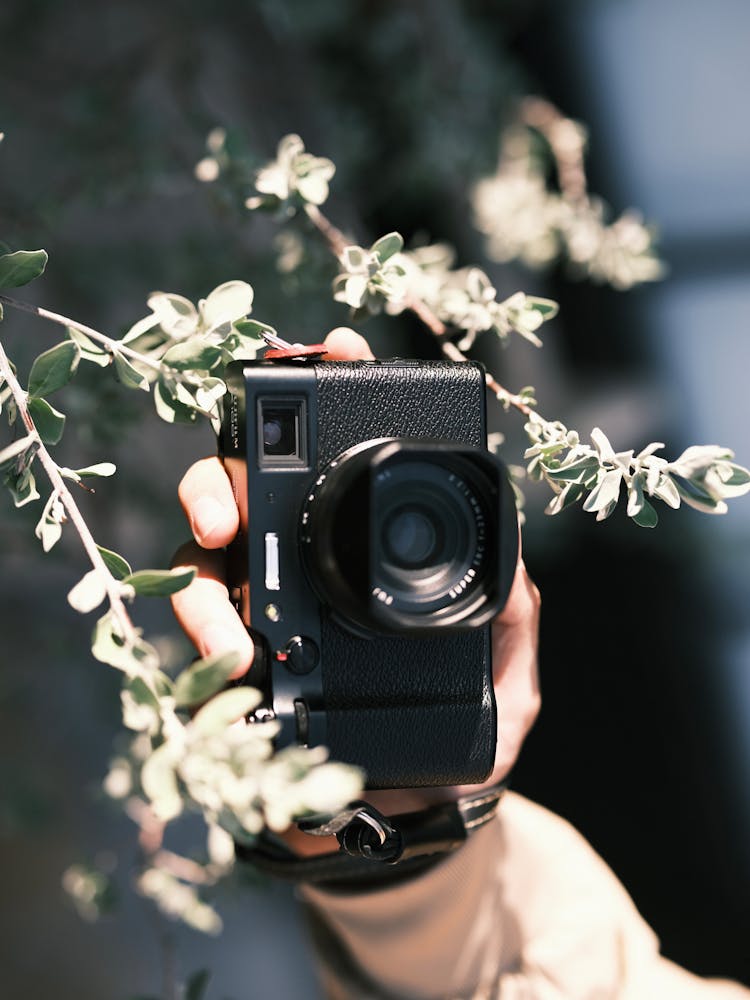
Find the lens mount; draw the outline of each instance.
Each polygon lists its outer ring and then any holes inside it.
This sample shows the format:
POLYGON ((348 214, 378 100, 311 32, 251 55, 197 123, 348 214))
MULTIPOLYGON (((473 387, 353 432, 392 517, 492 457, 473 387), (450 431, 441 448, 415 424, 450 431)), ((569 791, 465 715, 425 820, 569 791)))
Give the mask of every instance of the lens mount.
POLYGON ((301 514, 300 539, 303 562, 313 588, 339 621, 357 632, 419 635, 448 628, 472 628, 487 622, 501 610, 507 598, 516 566, 518 537, 514 499, 502 463, 484 449, 442 441, 418 439, 383 439, 364 443, 342 454, 322 472, 309 494, 301 514))

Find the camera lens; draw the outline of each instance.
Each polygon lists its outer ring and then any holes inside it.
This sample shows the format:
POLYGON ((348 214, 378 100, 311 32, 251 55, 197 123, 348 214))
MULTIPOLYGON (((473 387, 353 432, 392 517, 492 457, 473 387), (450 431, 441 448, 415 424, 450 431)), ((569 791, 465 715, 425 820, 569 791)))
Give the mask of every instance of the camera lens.
POLYGON ((371 570, 374 586, 392 609, 414 614, 428 614, 450 605, 471 586, 482 563, 484 553, 485 519, 482 507, 465 479, 444 465, 430 462, 403 460, 389 465, 375 477, 372 504, 377 544, 371 560, 371 570))
POLYGON ((413 504, 407 504, 395 509, 389 516, 383 527, 383 546, 392 562, 404 568, 415 568, 429 562, 435 552, 440 534, 440 526, 427 508, 413 504))
POLYGON ((339 455, 318 477, 303 506, 299 534, 304 565, 310 584, 338 622, 360 634, 420 635, 448 628, 473 628, 490 620, 503 606, 514 575, 518 541, 513 495, 501 463, 482 449, 457 443, 416 439, 383 439, 360 444, 339 455))

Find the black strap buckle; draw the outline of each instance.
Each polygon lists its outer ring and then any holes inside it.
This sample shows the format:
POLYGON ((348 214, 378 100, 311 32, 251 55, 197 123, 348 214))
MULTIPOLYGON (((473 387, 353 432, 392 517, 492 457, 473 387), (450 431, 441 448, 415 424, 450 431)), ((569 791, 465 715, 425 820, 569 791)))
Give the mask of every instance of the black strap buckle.
POLYGON ((323 885, 384 885, 402 875, 407 877, 423 870, 461 845, 471 833, 490 822, 495 814, 507 782, 502 782, 481 792, 415 812, 386 817, 373 806, 363 801, 356 801, 336 816, 309 817, 297 824, 300 829, 314 836, 336 836, 340 851, 307 858, 296 857, 280 839, 263 834, 251 848, 236 844, 237 855, 268 874, 297 881, 323 885))
POLYGON ((399 831, 388 818, 373 806, 366 802, 357 800, 351 803, 347 809, 323 822, 310 819, 298 823, 299 828, 305 832, 314 836, 326 836, 335 835, 343 852, 352 857, 359 857, 392 863, 399 860, 403 852, 403 839, 399 831))

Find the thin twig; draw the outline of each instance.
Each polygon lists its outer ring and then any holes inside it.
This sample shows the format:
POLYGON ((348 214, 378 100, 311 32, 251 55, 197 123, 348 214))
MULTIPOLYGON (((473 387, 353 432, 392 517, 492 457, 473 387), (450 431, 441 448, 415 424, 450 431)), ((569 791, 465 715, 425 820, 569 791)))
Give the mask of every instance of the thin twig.
POLYGON ((307 215, 325 239, 333 253, 337 258, 341 256, 347 246, 351 245, 351 241, 347 239, 343 233, 322 213, 318 207, 307 202, 305 206, 305 211, 307 215))
POLYGON ((140 798, 133 796, 126 801, 125 812, 139 828, 139 845, 141 850, 146 857, 151 858, 161 850, 162 846, 165 828, 165 823, 158 819, 150 805, 140 798))
POLYGON ((183 881, 196 885, 214 885, 216 880, 204 865, 165 849, 161 849, 152 858, 152 863, 161 870, 165 870, 183 881))
POLYGON ((124 636, 135 636, 136 632, 123 602, 120 591, 120 585, 107 567, 97 547, 94 539, 83 517, 56 464, 43 443, 27 407, 27 395, 15 377, 2 343, 0 341, 0 374, 10 389, 23 424, 36 441, 38 448, 36 453, 54 490, 60 499, 70 520, 73 524, 92 565, 104 584, 112 611, 124 636))
POLYGON ((523 100, 520 105, 520 118, 524 124, 538 131, 546 139, 555 160, 560 189, 565 198, 573 202, 580 202, 588 200, 587 185, 584 163, 585 135, 580 125, 562 114, 553 104, 539 97, 530 97, 523 100))
POLYGON ((24 311, 64 326, 72 328, 84 334, 93 340, 103 345, 107 351, 112 354, 118 352, 158 372, 162 371, 164 366, 159 362, 96 330, 62 315, 4 295, 0 295, 0 302, 19 310, 24 311))

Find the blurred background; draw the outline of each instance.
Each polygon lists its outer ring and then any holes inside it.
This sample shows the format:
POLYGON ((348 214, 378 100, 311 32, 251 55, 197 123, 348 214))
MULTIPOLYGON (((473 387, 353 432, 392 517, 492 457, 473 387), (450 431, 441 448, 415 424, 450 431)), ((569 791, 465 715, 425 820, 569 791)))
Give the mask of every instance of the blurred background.
MULTIPOLYGON (((295 130, 311 151, 338 164, 327 214, 364 244, 389 231, 455 245, 459 263, 481 265, 507 294, 519 288, 559 300, 561 315, 544 329, 541 353, 518 338, 507 351, 481 338, 474 353, 511 386, 536 385, 542 412, 586 433, 598 424, 621 450, 663 440, 671 458, 693 443, 725 444, 750 465, 750 399, 746 388, 750 315, 750 134, 744 126, 750 81, 750 7, 742 0, 715 0, 710 6, 681 0, 351 0, 215 0, 210 9, 196 0, 5 1, 0 14, 0 236, 12 249, 44 247, 51 253, 47 275, 18 295, 116 336, 146 313, 147 294, 158 288, 197 299, 230 277, 248 280, 256 290, 254 314, 291 339, 314 341, 348 314, 319 289, 323 255, 302 272, 279 273, 275 225, 240 210, 232 197, 194 177, 210 129, 223 126, 233 149, 258 167, 273 156, 280 136, 295 130), (469 186, 495 169, 499 136, 521 94, 541 94, 590 128, 589 183, 617 212, 634 205, 660 227, 666 280, 625 293, 570 278, 562 266, 541 274, 488 262, 468 204, 469 186)), ((571 820, 614 869, 660 937, 665 955, 699 973, 750 980, 750 615, 750 503, 738 500, 723 519, 666 509, 656 531, 641 530, 620 515, 600 526, 578 508, 553 519, 543 517, 546 491, 527 487, 526 560, 544 599, 541 662, 544 709, 515 774, 514 787, 571 820)), ((119 729, 118 677, 90 658, 88 621, 70 611, 64 596, 86 567, 71 531, 47 557, 32 534, 39 510, 15 510, 6 494, 0 496, 0 772, 0 994, 95 1000, 159 995, 166 962, 183 978, 203 965, 213 969, 209 998, 316 997, 314 974, 291 891, 250 881, 224 894, 225 933, 216 940, 163 925, 128 888, 134 829, 98 791, 119 729), (61 890, 61 874, 74 861, 93 861, 111 874, 120 898, 111 915, 92 925, 82 921, 61 890)), ((141 567, 165 565, 186 532, 175 489, 186 466, 215 448, 209 428, 168 428, 153 415, 150 400, 84 368, 58 401, 69 420, 59 462, 76 466, 112 459, 120 473, 80 500, 98 541, 141 567)), ((2 341, 25 378, 31 358, 60 339, 58 329, 6 309, 2 341)), ((363 325, 378 353, 435 357, 435 344, 418 324, 403 317, 363 325)), ((174 663, 188 657, 165 606, 140 601, 134 616, 174 663)), ((491 421, 508 436, 508 460, 519 462, 520 420, 496 408, 491 421)))

